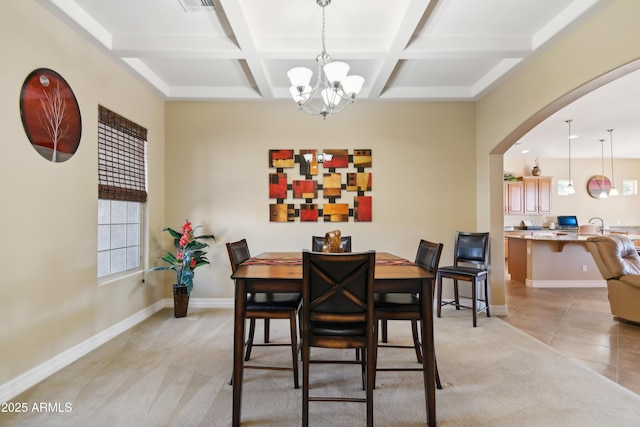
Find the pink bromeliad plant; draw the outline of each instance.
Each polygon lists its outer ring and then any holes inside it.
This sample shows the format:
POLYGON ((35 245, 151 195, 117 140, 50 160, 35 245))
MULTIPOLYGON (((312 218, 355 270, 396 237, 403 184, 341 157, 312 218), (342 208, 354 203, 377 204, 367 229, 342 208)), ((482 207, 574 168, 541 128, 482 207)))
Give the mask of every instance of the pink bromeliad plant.
POLYGON ((202 265, 211 264, 206 257, 205 249, 209 244, 199 241, 205 239, 215 239, 214 235, 202 235, 196 236, 194 233, 200 226, 193 228, 191 223, 187 219, 180 232, 168 227, 164 227, 162 231, 167 231, 174 239, 174 245, 176 249, 175 255, 169 252, 161 259, 170 265, 153 267, 148 271, 171 270, 176 271, 176 284, 187 286, 187 292, 190 293, 193 287, 194 270, 202 265))

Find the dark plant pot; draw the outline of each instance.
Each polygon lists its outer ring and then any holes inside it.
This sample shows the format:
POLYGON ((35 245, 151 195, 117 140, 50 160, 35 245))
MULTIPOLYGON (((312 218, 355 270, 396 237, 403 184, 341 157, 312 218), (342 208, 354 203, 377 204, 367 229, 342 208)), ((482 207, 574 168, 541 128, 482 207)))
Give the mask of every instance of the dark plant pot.
POLYGON ((535 176, 540 176, 541 174, 541 170, 538 166, 534 166, 534 168, 532 170, 532 175, 535 176))
POLYGON ((174 302, 174 314, 176 318, 182 317, 186 317, 187 315, 189 299, 189 294, 186 285, 181 285, 173 284, 174 302))

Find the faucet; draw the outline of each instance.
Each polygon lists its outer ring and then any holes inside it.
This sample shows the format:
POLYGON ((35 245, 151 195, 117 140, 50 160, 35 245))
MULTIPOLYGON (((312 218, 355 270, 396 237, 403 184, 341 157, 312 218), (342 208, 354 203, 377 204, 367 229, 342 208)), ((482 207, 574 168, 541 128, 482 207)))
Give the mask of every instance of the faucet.
POLYGON ((599 220, 601 223, 601 234, 604 234, 605 227, 604 226, 604 222, 602 218, 598 217, 593 217, 589 219, 589 223, 592 224, 593 224, 592 221, 595 220, 599 220))

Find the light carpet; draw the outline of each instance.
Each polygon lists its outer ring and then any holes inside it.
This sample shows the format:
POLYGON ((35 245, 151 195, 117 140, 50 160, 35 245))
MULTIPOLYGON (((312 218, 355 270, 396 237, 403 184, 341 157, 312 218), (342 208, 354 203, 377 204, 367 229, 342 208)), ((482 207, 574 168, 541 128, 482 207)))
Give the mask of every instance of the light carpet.
MULTIPOLYGON (((12 403, 25 403, 28 410, 23 413, 0 412, 0 425, 8 427, 37 426, 96 427, 145 426, 227 426, 231 424, 231 388, 228 384, 232 363, 232 310, 192 308, 187 318, 175 319, 171 309, 163 310, 17 397, 12 403), (50 410, 33 410, 42 403, 46 403, 50 410)), ((551 348, 496 318, 480 317, 477 329, 472 327, 470 312, 444 309, 442 318, 435 319, 437 361, 444 388, 436 393, 438 426, 635 426, 640 424, 640 397, 615 383, 570 360, 551 348)), ((245 370, 242 420, 244 426, 298 426, 301 422, 301 390, 294 390, 290 371, 245 370)), ((422 377, 419 372, 379 372, 374 398, 375 424, 381 426, 425 426, 426 422, 422 377)), ((358 365, 311 365, 312 392, 363 396, 358 365)), ((357 403, 310 403, 311 426, 365 426, 365 405, 357 403)), ((380 349, 379 366, 416 365, 413 350, 380 349)), ((252 357, 254 363, 276 362, 285 366, 290 363, 287 347, 255 348, 252 357)), ((410 343, 409 322, 390 321, 389 340, 396 343, 410 343)), ((288 335, 288 321, 272 321, 272 340, 285 341, 288 335)), ((261 339, 261 325, 255 335, 261 339)), ((342 356, 353 357, 352 350, 342 356)))

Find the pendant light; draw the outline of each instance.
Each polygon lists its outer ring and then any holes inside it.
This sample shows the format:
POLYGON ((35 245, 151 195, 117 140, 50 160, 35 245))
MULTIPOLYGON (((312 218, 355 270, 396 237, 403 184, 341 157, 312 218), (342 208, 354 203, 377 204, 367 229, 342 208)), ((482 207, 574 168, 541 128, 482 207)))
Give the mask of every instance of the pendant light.
POLYGON ((567 195, 573 195, 575 194, 575 190, 572 183, 571 174, 571 139, 576 137, 575 136, 571 134, 571 124, 572 120, 571 119, 569 120, 565 120, 568 125, 568 132, 569 130, 568 137, 569 159, 569 169, 568 167, 569 175, 569 183, 565 190, 567 195))
POLYGON ((609 192, 609 196, 617 196, 620 194, 619 193, 615 186, 614 174, 613 165, 613 148, 612 135, 613 129, 608 129, 607 131, 609 132, 610 138, 611 160, 611 188, 609 192))
POLYGON ((604 178, 605 180, 604 173, 604 139, 600 140, 602 146, 601 169, 601 183, 600 190, 601 190, 598 197, 600 199, 604 199, 608 198, 607 192, 605 191, 604 186, 604 178))

